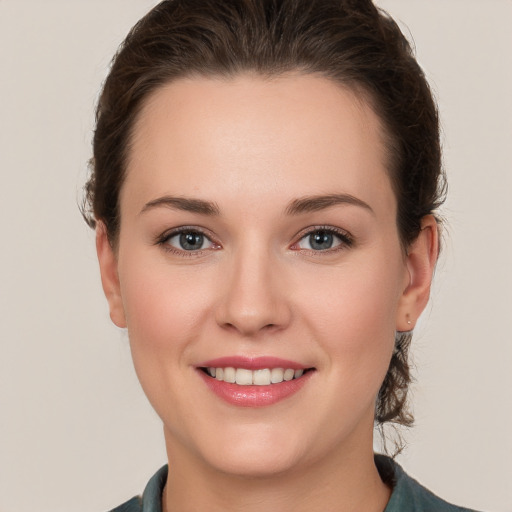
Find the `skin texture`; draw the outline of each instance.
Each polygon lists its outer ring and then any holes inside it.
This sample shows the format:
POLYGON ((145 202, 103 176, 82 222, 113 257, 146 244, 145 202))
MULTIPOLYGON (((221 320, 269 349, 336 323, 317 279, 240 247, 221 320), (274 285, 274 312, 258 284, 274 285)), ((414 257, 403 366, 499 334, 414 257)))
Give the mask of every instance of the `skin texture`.
POLYGON ((372 442, 375 399, 391 358, 396 330, 410 330, 426 304, 437 253, 436 220, 426 216, 419 238, 404 252, 396 227, 396 202, 388 176, 379 120, 361 98, 322 77, 296 74, 268 80, 251 74, 230 79, 200 78, 178 80, 160 89, 147 101, 136 124, 126 177, 120 196, 121 228, 115 251, 110 247, 101 221, 96 235, 103 284, 114 324, 127 328, 136 371, 149 400, 162 419, 171 470, 164 501, 178 510, 261 510, 263 506, 281 510, 384 510, 390 490, 381 482, 373 462, 372 442), (233 356, 273 356, 292 360, 314 370, 299 392, 269 407, 239 407, 226 403, 209 390, 196 367, 208 359, 233 356), (301 198, 345 193, 368 206, 343 202, 311 211, 290 213, 290 205, 301 198), (163 241, 163 234, 183 226, 206 233, 202 251, 184 251, 177 236, 163 241), (218 213, 208 213, 149 203, 168 196, 209 201, 218 213), (332 249, 310 249, 308 234, 318 228, 337 229, 352 242, 335 237, 332 249))

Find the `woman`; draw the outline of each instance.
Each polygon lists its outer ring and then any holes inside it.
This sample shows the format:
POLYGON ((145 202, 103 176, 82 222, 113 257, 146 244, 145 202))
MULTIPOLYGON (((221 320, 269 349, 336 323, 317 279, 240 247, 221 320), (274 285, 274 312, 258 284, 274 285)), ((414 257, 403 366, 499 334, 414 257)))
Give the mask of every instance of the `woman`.
POLYGON ((134 498, 116 510, 309 510, 335 511, 465 510, 445 503, 411 479, 391 459, 373 455, 373 424, 412 423, 405 404, 409 379, 407 356, 411 333, 428 300, 438 249, 438 224, 435 214, 444 197, 437 113, 427 83, 397 25, 370 2, 293 0, 182 1, 163 1, 134 27, 117 55, 99 101, 94 146, 93 172, 87 188, 103 284, 113 323, 128 330, 135 368, 146 395, 163 421, 169 468, 162 468, 149 483, 142 499, 134 498))

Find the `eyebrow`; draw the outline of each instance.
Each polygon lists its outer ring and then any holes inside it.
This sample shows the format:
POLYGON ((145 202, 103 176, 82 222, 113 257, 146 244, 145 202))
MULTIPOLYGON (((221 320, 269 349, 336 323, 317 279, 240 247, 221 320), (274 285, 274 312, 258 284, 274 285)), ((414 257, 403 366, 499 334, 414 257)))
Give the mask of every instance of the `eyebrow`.
MULTIPOLYGON (((297 215, 322 210, 334 206, 342 204, 347 204, 361 207, 374 214, 373 209, 364 201, 349 194, 330 194, 324 195, 307 196, 293 200, 287 207, 285 211, 286 215, 297 215)), ((170 196, 165 196, 152 200, 145 204, 140 213, 144 213, 155 208, 162 207, 196 213, 201 215, 214 216, 220 215, 220 210, 216 203, 200 199, 170 196)))
POLYGON ((286 212, 289 215, 295 215, 317 211, 341 204, 347 204, 357 206, 365 209, 374 214, 374 212, 370 205, 360 199, 348 194, 330 194, 326 195, 319 195, 303 197, 292 201, 287 207, 286 212))
POLYGON ((216 203, 199 199, 179 197, 169 196, 163 196, 145 204, 140 213, 144 213, 155 208, 162 207, 196 213, 209 216, 216 216, 220 214, 220 210, 216 203))

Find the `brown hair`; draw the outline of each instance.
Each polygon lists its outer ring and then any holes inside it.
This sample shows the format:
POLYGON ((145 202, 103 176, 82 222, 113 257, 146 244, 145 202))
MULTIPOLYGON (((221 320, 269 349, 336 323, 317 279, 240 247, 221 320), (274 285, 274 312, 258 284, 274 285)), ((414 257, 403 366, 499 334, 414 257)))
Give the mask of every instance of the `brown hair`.
MULTIPOLYGON (((409 44, 394 21, 369 0, 165 0, 154 8, 133 27, 115 56, 98 103, 91 165, 92 173, 85 189, 86 195, 82 211, 89 225, 95 227, 95 218, 105 223, 110 242, 115 245, 119 228, 119 192, 123 184, 133 125, 144 103, 155 90, 170 81, 187 76, 233 76, 246 70, 273 77, 291 71, 319 74, 362 94, 380 118, 384 128, 388 153, 388 169, 398 204, 397 223, 400 238, 405 249, 418 236, 422 217, 435 211, 444 198, 444 177, 442 172, 437 109, 425 77, 414 56, 409 44)), ((411 333, 397 333, 396 348, 376 403, 376 422, 381 425, 387 421, 409 426, 413 420, 405 405, 410 376, 408 361, 408 351, 411 339, 411 333)))

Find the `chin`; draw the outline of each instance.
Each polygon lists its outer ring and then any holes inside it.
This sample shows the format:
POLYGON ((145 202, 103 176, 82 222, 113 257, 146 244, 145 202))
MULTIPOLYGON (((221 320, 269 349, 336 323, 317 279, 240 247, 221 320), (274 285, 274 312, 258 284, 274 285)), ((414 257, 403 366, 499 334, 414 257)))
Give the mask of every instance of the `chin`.
POLYGON ((244 478, 268 478, 289 472, 300 463, 300 458, 295 453, 291 454, 286 450, 267 447, 263 447, 253 450, 238 446, 234 446, 227 450, 222 458, 211 461, 211 465, 218 471, 227 474, 244 478))
MULTIPOLYGON (((202 437, 200 442, 194 446, 189 446, 210 470, 238 477, 264 478, 287 472, 301 464, 304 455, 302 447, 306 442, 290 434, 289 430, 282 425, 271 425, 259 423, 242 427, 212 431, 208 437, 202 437)), ((172 452, 168 456, 172 461, 172 452)))

